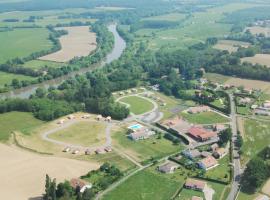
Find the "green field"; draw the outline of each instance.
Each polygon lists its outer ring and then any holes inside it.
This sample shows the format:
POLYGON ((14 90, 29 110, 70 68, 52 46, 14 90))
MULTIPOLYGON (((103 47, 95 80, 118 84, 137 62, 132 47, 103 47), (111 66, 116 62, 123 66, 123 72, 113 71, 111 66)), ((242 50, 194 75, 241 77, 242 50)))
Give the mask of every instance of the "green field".
POLYGON ((3 72, 0 71, 0 88, 6 86, 4 85, 9 85, 11 84, 13 79, 16 79, 20 81, 25 80, 30 81, 35 80, 35 78, 28 76, 16 74, 14 74, 3 72))
POLYGON ((183 188, 179 195, 176 199, 177 200, 189 200, 194 196, 196 196, 204 198, 204 193, 199 191, 192 190, 183 188))
POLYGON ((154 107, 154 105, 149 101, 137 96, 128 96, 130 97, 125 97, 120 100, 120 102, 123 102, 131 106, 129 108, 133 114, 138 115, 145 113, 152 110, 154 107))
POLYGON ((10 136, 13 131, 19 131, 25 134, 30 134, 31 130, 43 124, 44 122, 41 121, 33 117, 34 116, 30 113, 16 112, 9 112, 11 113, 0 114, 0 141, 4 141, 8 140, 10 136))
POLYGON ((4 32, 0 32, 0 63, 3 63, 10 59, 12 59, 18 57, 23 57, 28 56, 32 53, 37 52, 43 50, 47 50, 51 48, 52 44, 50 40, 48 40, 49 35, 49 31, 47 29, 43 28, 31 28, 27 29, 15 29, 14 31, 4 32))
POLYGON ((151 20, 162 21, 168 21, 179 22, 185 18, 185 14, 179 13, 171 13, 169 14, 156 16, 152 17, 145 18, 142 20, 149 20, 153 21, 151 20))
POLYGON ((72 125, 64 129, 50 135, 49 137, 56 140, 61 141, 67 142, 67 143, 84 145, 86 146, 104 144, 105 142, 105 131, 106 127, 104 124, 97 122, 92 122, 86 121, 88 122, 79 122, 72 125))
POLYGON ((228 76, 226 76, 214 73, 207 73, 205 74, 205 78, 206 78, 210 81, 214 83, 218 83, 222 84, 229 80, 231 78, 228 76))
POLYGON ((212 124, 221 123, 225 123, 229 122, 229 119, 225 117, 214 112, 205 112, 194 114, 190 114, 182 112, 181 115, 182 116, 188 121, 191 123, 200 124, 212 124))
POLYGON ((244 131, 245 131, 243 135, 244 140, 244 144, 242 147, 242 153, 243 151, 242 160, 244 162, 246 162, 260 152, 264 148, 268 145, 270 144, 270 123, 267 121, 258 121, 250 119, 246 119, 244 122, 244 131))
POLYGON ((122 199, 129 200, 161 200, 170 199, 181 185, 181 183, 173 180, 168 179, 165 175, 158 175, 154 173, 149 170, 145 170, 138 173, 131 177, 126 181, 108 194, 104 196, 103 200, 118 200, 122 199))
POLYGON ((63 66, 63 64, 55 62, 48 61, 36 60, 31 60, 33 61, 29 61, 25 63, 24 62, 24 67, 33 69, 37 70, 41 68, 46 66, 54 68, 57 68, 63 66))
POLYGON ((117 146, 124 151, 127 150, 130 155, 136 158, 138 159, 136 160, 142 161, 147 160, 153 157, 155 158, 159 158, 176 152, 181 150, 183 146, 177 145, 173 145, 173 143, 172 142, 168 140, 163 138, 157 140, 157 136, 153 136, 150 138, 145 140, 135 141, 130 140, 123 132, 117 132, 113 134, 113 139, 116 145, 117 146))

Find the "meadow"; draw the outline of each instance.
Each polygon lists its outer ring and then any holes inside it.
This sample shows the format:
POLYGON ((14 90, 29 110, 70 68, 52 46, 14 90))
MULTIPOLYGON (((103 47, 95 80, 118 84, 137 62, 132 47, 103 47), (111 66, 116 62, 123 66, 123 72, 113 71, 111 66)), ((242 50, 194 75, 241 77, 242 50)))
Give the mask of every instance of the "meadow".
POLYGON ((37 127, 43 124, 44 122, 37 119, 33 117, 34 116, 30 113, 18 112, 8 112, 10 113, 0 114, 0 131, 1 129, 0 137, 0 141, 7 141, 11 135, 14 131, 19 131, 23 133, 24 134, 30 134, 31 131, 37 127))
POLYGON ((64 65, 61 63, 54 62, 50 61, 34 60, 32 60, 27 62, 26 62, 22 65, 26 68, 35 69, 33 70, 38 70, 42 68, 48 66, 46 67, 58 68, 64 65))
POLYGON ((152 17, 145 18, 142 20, 149 20, 154 21, 152 20, 161 21, 179 21, 183 20, 186 16, 185 14, 179 13, 171 13, 169 14, 156 16, 152 17))
POLYGON ((6 86, 4 85, 9 85, 11 84, 13 79, 16 79, 20 81, 26 80, 29 81, 35 80, 35 78, 28 76, 17 74, 15 74, 3 72, 0 71, 0 88, 6 86))
POLYGON ((129 108, 133 114, 138 115, 145 113, 152 110, 154 107, 154 105, 149 101, 143 98, 136 96, 129 96, 121 99, 120 102, 122 102, 131 106, 129 108))
POLYGON ((52 42, 48 39, 49 35, 49 31, 45 28, 24 28, 20 29, 16 29, 12 31, 4 32, 0 32, 0 63, 3 63, 11 59, 13 59, 17 57, 24 57, 28 56, 33 53, 36 52, 44 50, 49 50, 52 46, 52 42))
POLYGON ((246 48, 250 46, 251 45, 250 43, 237 41, 231 40, 219 40, 217 44, 212 47, 219 50, 226 50, 231 53, 237 51, 239 47, 243 47, 246 48))
POLYGON ((211 112, 205 112, 193 114, 191 114, 183 112, 181 114, 185 119, 191 123, 198 124, 209 124, 224 123, 228 123, 229 121, 229 119, 224 117, 224 116, 218 114, 210 111, 211 112))
POLYGON ((268 54, 257 54, 253 57, 246 57, 241 59, 242 62, 247 62, 251 63, 255 65, 256 64, 264 65, 268 67, 270 67, 270 55, 268 54))

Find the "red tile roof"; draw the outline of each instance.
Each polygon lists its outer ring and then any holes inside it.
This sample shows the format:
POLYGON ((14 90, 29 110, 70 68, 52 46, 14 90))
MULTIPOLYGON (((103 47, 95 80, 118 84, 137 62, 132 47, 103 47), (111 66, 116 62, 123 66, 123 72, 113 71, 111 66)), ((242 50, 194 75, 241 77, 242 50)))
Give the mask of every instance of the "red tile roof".
POLYGON ((218 136, 216 135, 218 134, 212 131, 208 131, 202 128, 198 127, 193 127, 189 129, 188 132, 189 134, 198 139, 202 139, 203 140, 208 139, 214 137, 218 136))
POLYGON ((194 179, 192 179, 188 178, 185 183, 185 186, 190 188, 194 188, 202 190, 205 188, 206 184, 206 182, 194 179))

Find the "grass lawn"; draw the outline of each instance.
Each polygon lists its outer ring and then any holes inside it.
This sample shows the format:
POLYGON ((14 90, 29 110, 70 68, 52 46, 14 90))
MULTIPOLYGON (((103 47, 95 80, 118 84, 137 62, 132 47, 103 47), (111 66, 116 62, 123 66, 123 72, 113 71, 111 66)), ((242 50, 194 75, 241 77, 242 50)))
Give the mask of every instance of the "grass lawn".
POLYGON ((221 98, 217 99, 210 103, 213 105, 220 108, 225 108, 226 106, 226 99, 224 98, 221 98))
POLYGON ((58 68, 64 65, 61 63, 47 61, 37 60, 31 60, 33 61, 29 61, 24 64, 24 67, 33 69, 37 70, 46 66, 54 68, 58 68))
POLYGON ((246 106, 237 106, 237 113, 243 115, 247 115, 252 114, 250 108, 246 106))
POLYGON ((103 200, 117 200, 121 199, 136 200, 159 200, 170 199, 181 185, 181 183, 179 182, 168 179, 165 175, 159 175, 148 170, 145 170, 138 173, 131 177, 126 181, 115 189, 104 196, 103 200))
POLYGON ((3 72, 0 71, 0 87, 4 87, 5 85, 9 85, 11 84, 13 79, 16 79, 20 81, 25 80, 31 81, 36 79, 34 77, 22 75, 9 73, 3 72))
POLYGON ((152 110, 154 107, 154 105, 149 101, 137 96, 131 96, 127 97, 125 97, 119 101, 130 105, 130 107, 129 108, 132 113, 138 115, 145 113, 152 110))
POLYGON ((52 44, 50 40, 48 40, 49 35, 49 31, 45 28, 29 28, 27 29, 16 29, 13 31, 4 32, 0 32, 0 63, 3 63, 10 59, 12 59, 18 57, 23 57, 28 56, 32 53, 37 52, 43 50, 47 50, 51 48, 52 44))
POLYGON ((177 200, 189 200, 194 196, 196 196, 204 198, 204 193, 199 191, 191 190, 183 188, 179 195, 176 199, 177 200))
POLYGON ((200 124, 212 124, 221 123, 225 123, 229 122, 229 119, 225 117, 214 112, 205 112, 196 114, 192 114, 184 113, 182 112, 181 114, 185 119, 191 123, 200 124))
POLYGON ((147 160, 151 158, 152 157, 157 158, 165 156, 176 152, 182 149, 182 145, 175 145, 170 141, 166 139, 162 138, 157 140, 157 136, 152 136, 151 138, 144 140, 137 141, 133 141, 128 138, 124 132, 117 132, 113 134, 113 142, 114 142, 116 147, 117 147, 126 153, 134 157, 136 160, 141 161, 147 160))
POLYGON ((104 124, 97 122, 92 122, 86 121, 88 122, 79 122, 72 125, 64 129, 50 135, 49 137, 56 140, 67 142, 67 143, 78 144, 86 146, 104 144, 105 142, 105 131, 106 127, 104 124))
POLYGON ((44 122, 41 121, 33 117, 34 116, 30 113, 18 112, 8 112, 10 113, 0 114, 0 131, 1 129, 0 136, 0 141, 4 141, 8 140, 10 136, 13 131, 19 131, 25 134, 30 134, 31 130, 43 124, 44 122))
POLYGON ((270 123, 266 121, 259 121, 248 119, 247 118, 244 122, 244 132, 243 136, 244 140, 244 144, 242 147, 243 154, 242 156, 242 160, 244 163, 260 152, 264 148, 268 145, 270 144, 270 123))
POLYGON ((205 79, 206 78, 211 81, 215 83, 217 82, 218 83, 222 84, 229 80, 231 78, 228 76, 226 76, 214 73, 206 73, 205 75, 205 79))

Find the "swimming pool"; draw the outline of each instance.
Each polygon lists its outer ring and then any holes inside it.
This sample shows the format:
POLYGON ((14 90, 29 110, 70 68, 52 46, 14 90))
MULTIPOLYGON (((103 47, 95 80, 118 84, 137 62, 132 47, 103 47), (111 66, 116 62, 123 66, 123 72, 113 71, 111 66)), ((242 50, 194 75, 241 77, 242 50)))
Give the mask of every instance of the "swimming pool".
POLYGON ((135 124, 127 128, 130 129, 135 130, 143 128, 141 127, 143 126, 139 124, 135 124))

